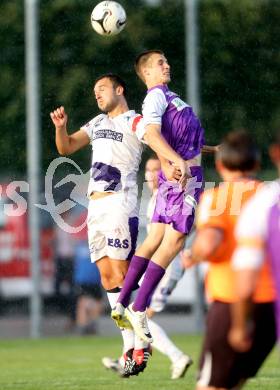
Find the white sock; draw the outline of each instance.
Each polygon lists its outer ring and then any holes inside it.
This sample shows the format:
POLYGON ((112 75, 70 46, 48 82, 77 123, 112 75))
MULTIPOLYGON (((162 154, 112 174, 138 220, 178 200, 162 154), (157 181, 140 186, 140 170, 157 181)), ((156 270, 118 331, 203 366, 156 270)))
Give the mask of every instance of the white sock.
MULTIPOLYGON (((134 339, 135 335, 133 330, 131 329, 121 329, 121 333, 123 340, 123 353, 127 352, 129 349, 134 348, 134 339)), ((112 309, 116 306, 117 301, 120 294, 120 292, 113 292, 115 293, 109 292, 107 290, 107 295, 110 305, 112 309)))
POLYGON ((176 347, 174 343, 170 340, 165 331, 156 323, 152 320, 148 318, 148 324, 153 340, 152 347, 153 347, 168 357, 172 362, 173 363, 180 358, 183 354, 183 352, 176 347))
POLYGON ((136 350, 143 349, 148 347, 149 343, 148 343, 144 341, 135 334, 134 343, 134 347, 136 350))

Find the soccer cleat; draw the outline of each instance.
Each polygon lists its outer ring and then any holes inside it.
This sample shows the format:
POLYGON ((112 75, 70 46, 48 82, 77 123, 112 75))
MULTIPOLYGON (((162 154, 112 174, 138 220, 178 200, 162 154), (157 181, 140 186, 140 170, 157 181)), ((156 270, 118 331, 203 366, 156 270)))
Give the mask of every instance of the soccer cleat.
POLYGON ((144 371, 147 365, 147 363, 149 358, 152 354, 152 350, 150 346, 147 348, 136 350, 134 349, 132 357, 134 362, 134 364, 131 370, 131 374, 129 375, 138 375, 139 373, 144 371))
POLYGON ((115 307, 112 309, 111 314, 111 318, 115 321, 116 325, 120 328, 131 329, 133 328, 125 313, 125 309, 123 305, 121 303, 117 303, 115 307))
POLYGON ((118 359, 114 359, 107 357, 103 357, 102 359, 102 363, 106 369, 112 370, 113 371, 117 373, 122 377, 125 377, 124 369, 120 363, 118 359))
POLYGON ((129 349, 123 356, 124 363, 123 372, 123 377, 128 377, 131 375, 138 375, 138 373, 136 374, 132 374, 132 371, 135 363, 133 359, 133 349, 129 349))
POLYGON ((185 374, 187 370, 193 363, 192 359, 187 355, 183 354, 176 362, 172 364, 171 369, 171 379, 178 379, 184 377, 185 374))
POLYGON ((147 321, 146 312, 134 311, 132 308, 133 303, 132 302, 125 310, 125 314, 133 328, 136 334, 144 341, 149 342, 147 343, 152 343, 153 340, 150 332, 148 326, 147 321))

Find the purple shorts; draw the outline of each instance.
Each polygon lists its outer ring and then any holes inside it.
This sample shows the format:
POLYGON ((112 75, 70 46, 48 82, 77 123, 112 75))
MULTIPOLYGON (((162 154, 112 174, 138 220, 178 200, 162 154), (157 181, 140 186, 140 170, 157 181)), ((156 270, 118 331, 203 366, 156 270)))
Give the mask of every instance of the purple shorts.
POLYGON ((154 213, 152 219, 151 223, 159 223, 170 224, 176 230, 184 234, 188 234, 192 227, 194 220, 196 207, 204 186, 202 167, 198 166, 190 167, 192 178, 188 179, 187 183, 184 189, 181 189, 178 183, 174 182, 166 181, 164 176, 161 172, 159 175, 159 186, 154 213))

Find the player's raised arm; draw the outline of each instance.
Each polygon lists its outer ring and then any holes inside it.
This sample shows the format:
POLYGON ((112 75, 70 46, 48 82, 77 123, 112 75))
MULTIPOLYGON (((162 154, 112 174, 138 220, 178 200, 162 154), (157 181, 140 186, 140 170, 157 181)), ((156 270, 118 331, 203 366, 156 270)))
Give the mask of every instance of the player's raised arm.
POLYGON ((67 127, 67 123, 68 117, 63 107, 62 106, 50 113, 51 118, 56 130, 55 140, 58 152, 62 155, 67 155, 71 154, 85 146, 89 144, 90 140, 86 132, 82 130, 80 130, 68 136, 67 127))

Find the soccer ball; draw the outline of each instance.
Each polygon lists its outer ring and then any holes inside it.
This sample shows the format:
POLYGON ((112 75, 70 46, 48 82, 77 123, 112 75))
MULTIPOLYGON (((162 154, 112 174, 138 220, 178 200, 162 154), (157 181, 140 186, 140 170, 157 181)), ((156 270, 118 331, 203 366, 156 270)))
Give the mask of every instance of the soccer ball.
POLYGON ((115 35, 119 33, 125 27, 126 21, 126 13, 123 7, 118 3, 114 1, 102 1, 96 5, 92 12, 91 17, 91 24, 93 28, 98 34, 103 35, 115 35))

